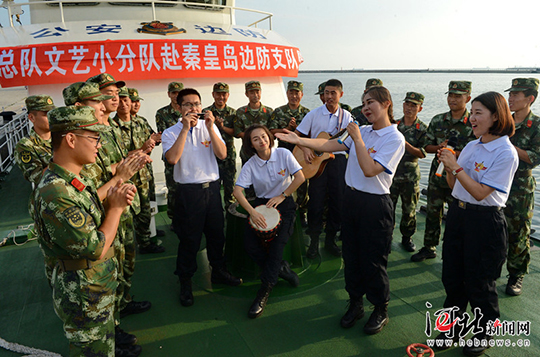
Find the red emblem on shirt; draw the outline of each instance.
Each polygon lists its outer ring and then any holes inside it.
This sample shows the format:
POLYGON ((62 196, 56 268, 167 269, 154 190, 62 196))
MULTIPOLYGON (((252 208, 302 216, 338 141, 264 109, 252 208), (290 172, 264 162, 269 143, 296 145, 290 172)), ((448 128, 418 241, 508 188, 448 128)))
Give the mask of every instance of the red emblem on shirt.
POLYGON ((528 128, 531 128, 532 124, 532 120, 529 119, 526 124, 528 128))
POLYGON ((378 152, 372 147, 368 149, 368 154, 374 153, 378 152))
POLYGON ((488 169, 486 168, 488 167, 484 166, 483 162, 481 163, 476 163, 475 161, 475 171, 480 172, 478 171, 484 170, 488 169))
POLYGON ((85 188, 86 186, 76 178, 74 178, 71 182, 72 186, 73 186, 80 192, 82 192, 85 188))
POLYGON ((202 144, 206 147, 208 148, 210 146, 211 142, 211 141, 206 140, 203 142, 200 143, 202 144))
POLYGON ((285 175, 286 170, 284 169, 282 169, 282 170, 278 172, 278 174, 284 177, 285 175))

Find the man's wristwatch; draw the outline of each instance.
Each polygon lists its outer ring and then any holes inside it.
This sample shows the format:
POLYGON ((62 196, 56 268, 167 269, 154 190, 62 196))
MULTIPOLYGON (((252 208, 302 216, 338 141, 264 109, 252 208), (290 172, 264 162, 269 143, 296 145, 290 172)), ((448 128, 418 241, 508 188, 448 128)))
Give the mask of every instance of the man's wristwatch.
POLYGON ((458 169, 452 171, 452 175, 454 176, 458 176, 456 175, 463 170, 463 167, 459 167, 458 169))
POLYGON ((286 194, 285 193, 283 190, 282 195, 286 198, 290 197, 286 194))

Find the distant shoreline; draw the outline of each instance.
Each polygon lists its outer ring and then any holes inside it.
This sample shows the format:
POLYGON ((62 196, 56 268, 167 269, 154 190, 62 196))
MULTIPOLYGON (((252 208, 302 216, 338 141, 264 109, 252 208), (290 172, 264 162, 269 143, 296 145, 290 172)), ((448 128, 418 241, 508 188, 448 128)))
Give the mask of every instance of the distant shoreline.
POLYGON ((299 70, 299 73, 484 73, 482 74, 491 73, 507 73, 511 74, 522 73, 540 73, 540 68, 533 67, 535 68, 518 68, 496 69, 425 69, 354 69, 332 70, 299 70))

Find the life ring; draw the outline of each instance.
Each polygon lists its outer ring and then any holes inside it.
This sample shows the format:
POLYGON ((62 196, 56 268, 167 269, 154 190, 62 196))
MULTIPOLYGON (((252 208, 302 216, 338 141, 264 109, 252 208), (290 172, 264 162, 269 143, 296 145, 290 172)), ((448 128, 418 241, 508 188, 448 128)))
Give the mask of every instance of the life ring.
POLYGON ((429 356, 425 356, 427 357, 431 357, 435 356, 435 354, 433 350, 429 347, 423 344, 419 343, 416 343, 409 345, 406 350, 408 356, 411 357, 424 357, 424 354, 429 353, 429 356), (417 354, 413 356, 411 349, 415 353, 417 354))

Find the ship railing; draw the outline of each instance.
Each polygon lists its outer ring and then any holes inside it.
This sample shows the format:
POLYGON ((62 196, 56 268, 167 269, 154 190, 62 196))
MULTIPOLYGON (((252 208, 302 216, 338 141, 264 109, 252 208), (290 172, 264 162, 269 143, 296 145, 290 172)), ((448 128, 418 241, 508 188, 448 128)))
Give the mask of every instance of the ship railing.
MULTIPOLYGON (((7 8, 11 28, 14 28, 13 16, 19 17, 23 13, 22 6, 30 6, 38 4, 57 5, 60 12, 61 22, 65 24, 64 10, 64 6, 68 6, 76 3, 92 5, 96 5, 96 3, 111 3, 111 0, 80 0, 76 1, 70 0, 37 0, 39 1, 21 2, 4 1, 1 6, 7 8)), ((243 11, 263 15, 264 17, 248 25, 248 27, 256 27, 267 20, 269 29, 272 30, 272 13, 259 10, 216 4, 212 3, 196 2, 180 1, 177 3, 188 7, 209 9, 212 10, 229 10, 231 24, 235 23, 234 17, 236 11, 243 11)), ((150 0, 130 0, 123 6, 129 6, 128 3, 135 4, 150 4, 151 8, 152 16, 153 21, 157 21, 156 10, 156 5, 171 6, 171 0, 166 1, 150 0)))
POLYGON ((9 171, 14 161, 14 154, 16 145, 23 137, 27 136, 30 130, 30 122, 27 118, 27 114, 25 110, 24 111, 14 116, 12 120, 0 126, 0 172, 5 173, 9 171))

